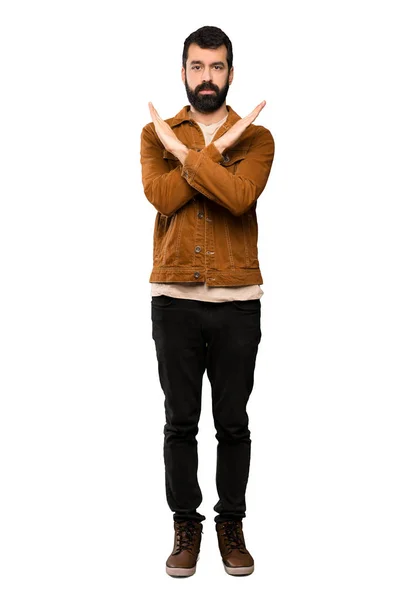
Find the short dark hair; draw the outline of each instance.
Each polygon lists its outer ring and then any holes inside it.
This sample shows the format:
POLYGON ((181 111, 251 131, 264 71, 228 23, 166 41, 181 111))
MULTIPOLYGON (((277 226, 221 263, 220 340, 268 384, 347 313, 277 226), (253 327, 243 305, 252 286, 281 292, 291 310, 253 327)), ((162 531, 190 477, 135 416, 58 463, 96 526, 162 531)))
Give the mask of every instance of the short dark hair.
POLYGON ((185 41, 183 50, 182 61, 183 66, 186 70, 186 64, 188 56, 188 49, 191 43, 195 43, 201 48, 216 49, 223 45, 225 45, 227 49, 227 56, 228 70, 230 71, 233 61, 233 53, 232 44, 229 38, 220 28, 212 26, 203 26, 188 36, 185 41))

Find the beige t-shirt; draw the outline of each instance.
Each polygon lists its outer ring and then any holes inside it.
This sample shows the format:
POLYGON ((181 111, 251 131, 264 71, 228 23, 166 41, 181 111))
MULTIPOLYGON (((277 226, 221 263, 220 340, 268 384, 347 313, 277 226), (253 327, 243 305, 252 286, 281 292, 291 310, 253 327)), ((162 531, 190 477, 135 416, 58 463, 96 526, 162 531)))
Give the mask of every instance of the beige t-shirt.
MULTIPOLYGON (((263 292, 260 285, 228 286, 211 287, 202 282, 189 282, 185 283, 151 283, 151 296, 165 295, 178 298, 182 298, 213 302, 222 302, 236 300, 245 300, 262 298, 263 292)), ((218 129, 227 119, 227 114, 224 118, 217 122, 209 125, 205 125, 197 121, 203 133, 205 140, 205 146, 212 142, 213 137, 218 129)))

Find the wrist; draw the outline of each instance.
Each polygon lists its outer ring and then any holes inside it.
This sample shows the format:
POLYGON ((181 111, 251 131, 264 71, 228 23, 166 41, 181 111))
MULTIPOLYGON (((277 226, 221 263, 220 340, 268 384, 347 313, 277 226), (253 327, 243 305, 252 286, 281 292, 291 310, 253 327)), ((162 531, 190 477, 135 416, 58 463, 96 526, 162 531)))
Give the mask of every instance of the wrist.
POLYGON ((180 144, 178 147, 171 149, 170 148, 170 152, 176 156, 183 165, 185 161, 188 154, 189 150, 184 144, 180 144))
POLYGON ((218 139, 213 142, 216 148, 220 153, 222 155, 224 152, 226 148, 226 146, 221 139, 218 139))

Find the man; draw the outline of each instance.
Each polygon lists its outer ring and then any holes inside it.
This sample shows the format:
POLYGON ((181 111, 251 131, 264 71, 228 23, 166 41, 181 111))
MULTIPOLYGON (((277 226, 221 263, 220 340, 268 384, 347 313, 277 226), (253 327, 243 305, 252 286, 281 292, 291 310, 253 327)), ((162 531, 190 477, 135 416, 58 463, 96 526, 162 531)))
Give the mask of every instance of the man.
POLYGON ((261 338, 260 319, 261 312, 262 278, 258 260, 256 203, 267 182, 274 156, 274 141, 269 129, 252 124, 265 105, 264 100, 243 120, 225 101, 234 74, 232 44, 224 32, 216 27, 204 26, 193 33, 184 41, 182 75, 189 102, 175 117, 163 121, 151 103, 149 105, 152 121, 143 128, 141 138, 142 177, 145 195, 157 210, 153 244, 153 268, 150 276, 152 299, 152 333, 156 349, 160 382, 165 395, 164 453, 166 497, 174 519, 174 548, 166 563, 166 572, 172 576, 187 576, 195 573, 205 516, 197 512, 202 496, 197 478, 198 460, 196 439, 201 408, 202 379, 206 369, 211 384, 213 417, 216 429, 217 453, 216 483, 219 499, 214 507, 217 538, 225 571, 232 575, 250 574, 254 569, 254 561, 245 544, 242 525, 246 510, 245 495, 249 472, 251 443, 246 406, 252 389, 257 350, 261 338))

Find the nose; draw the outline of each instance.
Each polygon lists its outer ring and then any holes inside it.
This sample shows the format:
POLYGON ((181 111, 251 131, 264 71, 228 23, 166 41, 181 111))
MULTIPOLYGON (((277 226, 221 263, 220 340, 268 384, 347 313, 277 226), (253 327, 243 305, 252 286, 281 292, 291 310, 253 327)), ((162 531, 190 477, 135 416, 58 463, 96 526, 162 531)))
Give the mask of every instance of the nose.
POLYGON ((207 82, 212 80, 211 70, 210 67, 206 67, 204 68, 203 77, 203 82, 207 82))

